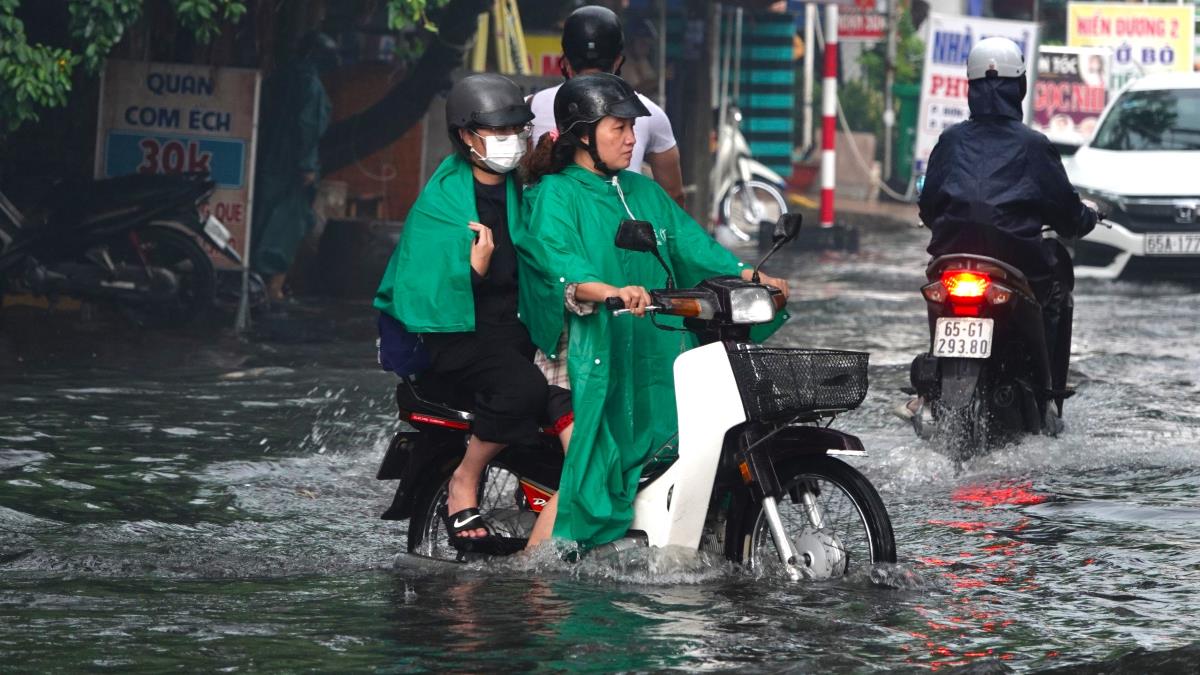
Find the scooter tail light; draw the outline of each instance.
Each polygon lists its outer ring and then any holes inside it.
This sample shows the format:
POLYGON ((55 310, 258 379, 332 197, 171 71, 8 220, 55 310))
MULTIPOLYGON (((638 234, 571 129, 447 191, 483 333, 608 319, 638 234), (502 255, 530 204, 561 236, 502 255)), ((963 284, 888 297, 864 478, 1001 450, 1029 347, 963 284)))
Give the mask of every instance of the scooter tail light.
POLYGON ((985 273, 961 270, 944 271, 941 281, 952 300, 973 300, 977 302, 983 299, 991 282, 990 276, 985 273))

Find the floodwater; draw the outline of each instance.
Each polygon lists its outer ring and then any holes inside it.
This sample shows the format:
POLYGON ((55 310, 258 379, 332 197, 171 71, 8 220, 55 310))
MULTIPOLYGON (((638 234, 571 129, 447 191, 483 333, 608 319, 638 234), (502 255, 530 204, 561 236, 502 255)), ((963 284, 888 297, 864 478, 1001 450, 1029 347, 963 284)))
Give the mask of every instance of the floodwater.
POLYGON ((926 342, 922 299, 923 230, 865 232, 861 256, 781 256, 773 272, 791 268, 794 319, 775 343, 870 350, 871 392, 864 407, 839 419, 836 427, 862 436, 871 456, 852 460, 878 487, 895 524, 900 563, 865 577, 812 585, 757 578, 730 566, 679 556, 616 568, 592 561, 396 566, 405 526, 378 520, 394 486, 373 477, 395 423, 390 376, 373 368, 373 318, 367 305, 333 304, 264 340, 240 342, 223 335, 169 335, 70 327, 47 335, 24 323, 0 324, 0 670, 449 670, 454 671, 731 669, 862 672, 956 668, 1027 671, 1097 664, 1133 672, 1194 669, 1200 657, 1200 360, 1196 347, 1200 294, 1183 286, 1085 282, 1078 288, 1073 380, 1080 393, 1067 404, 1067 433, 1058 439, 1031 438, 969 463, 959 472, 889 413, 907 380, 909 360, 926 342))

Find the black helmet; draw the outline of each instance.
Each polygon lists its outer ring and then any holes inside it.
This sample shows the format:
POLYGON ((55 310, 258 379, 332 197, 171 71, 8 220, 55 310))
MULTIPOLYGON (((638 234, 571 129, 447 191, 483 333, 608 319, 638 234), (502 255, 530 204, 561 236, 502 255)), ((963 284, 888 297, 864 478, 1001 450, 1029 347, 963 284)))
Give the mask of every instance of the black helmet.
POLYGON ((534 116, 519 87, 505 76, 492 73, 481 73, 467 76, 455 83, 448 94, 446 104, 446 123, 451 142, 460 152, 467 153, 458 134, 458 129, 495 128, 521 126, 529 123, 534 116))
POLYGON ((620 20, 614 12, 602 6, 584 6, 572 12, 565 21, 562 36, 562 46, 564 57, 575 71, 592 68, 610 71, 623 50, 623 34, 620 20))
POLYGON ((553 106, 556 122, 561 138, 588 151, 597 168, 607 174, 613 174, 602 161, 591 143, 582 141, 584 136, 591 138, 598 122, 608 116, 629 119, 651 115, 649 111, 631 86, 621 78, 610 73, 592 73, 571 78, 560 87, 555 97, 553 106))

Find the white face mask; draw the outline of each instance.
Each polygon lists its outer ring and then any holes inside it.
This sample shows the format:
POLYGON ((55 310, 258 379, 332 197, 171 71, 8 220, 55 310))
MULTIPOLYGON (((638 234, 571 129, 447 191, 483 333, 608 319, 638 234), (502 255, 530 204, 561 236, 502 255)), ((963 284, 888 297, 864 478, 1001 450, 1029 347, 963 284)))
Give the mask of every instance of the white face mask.
POLYGON ((515 169, 525 154, 528 135, 522 133, 503 136, 485 136, 475 135, 484 140, 486 156, 481 156, 472 146, 471 151, 486 167, 498 173, 508 173, 515 169))

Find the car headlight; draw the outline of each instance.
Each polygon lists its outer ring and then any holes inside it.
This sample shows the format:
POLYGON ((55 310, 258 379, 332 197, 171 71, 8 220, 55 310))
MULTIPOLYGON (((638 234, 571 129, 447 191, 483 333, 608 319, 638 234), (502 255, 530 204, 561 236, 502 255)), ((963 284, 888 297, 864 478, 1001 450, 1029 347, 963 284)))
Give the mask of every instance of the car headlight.
POLYGON ((745 287, 731 290, 729 298, 730 304, 731 322, 739 324, 749 324, 766 323, 775 318, 776 311, 774 302, 768 290, 761 287, 745 287))

